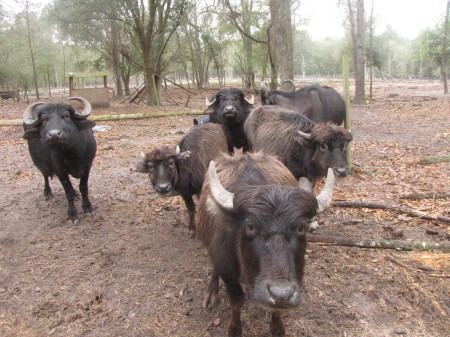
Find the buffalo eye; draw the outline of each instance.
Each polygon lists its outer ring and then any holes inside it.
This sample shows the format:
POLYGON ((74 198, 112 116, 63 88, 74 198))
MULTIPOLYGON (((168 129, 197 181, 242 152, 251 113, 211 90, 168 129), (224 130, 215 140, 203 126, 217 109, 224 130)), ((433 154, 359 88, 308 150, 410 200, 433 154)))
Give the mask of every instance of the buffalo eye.
POLYGON ((168 164, 170 168, 173 168, 175 166, 175 162, 172 158, 171 160, 169 160, 168 164))
POLYGON ((320 147, 319 147, 322 152, 326 151, 328 149, 328 145, 324 143, 320 144, 320 147))
POLYGON ((67 120, 70 119, 70 113, 68 112, 66 112, 63 114, 63 118, 67 120))
POLYGON ((148 162, 147 165, 149 173, 150 172, 152 172, 154 167, 152 162, 148 162))
POLYGON ((48 116, 46 115, 41 115, 40 118, 42 121, 43 122, 47 122, 48 120, 48 116))
POLYGON ((257 232, 256 226, 251 223, 247 221, 245 223, 245 229, 247 237, 251 238, 255 236, 257 232))

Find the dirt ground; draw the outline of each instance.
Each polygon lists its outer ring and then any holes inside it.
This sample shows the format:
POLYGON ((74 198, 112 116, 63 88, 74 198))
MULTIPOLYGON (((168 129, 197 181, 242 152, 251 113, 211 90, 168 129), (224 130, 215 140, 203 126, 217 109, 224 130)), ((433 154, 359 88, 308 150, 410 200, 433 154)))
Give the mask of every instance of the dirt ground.
MULTIPOLYGON (((208 311, 201 309, 201 297, 207 286, 211 269, 206 253, 199 242, 187 237, 187 213, 180 197, 156 198, 147 176, 132 171, 141 153, 157 146, 175 144, 192 125, 193 116, 183 116, 102 122, 96 124, 111 126, 111 131, 94 133, 99 147, 89 182, 93 215, 82 214, 80 199, 76 204, 80 213, 80 225, 73 227, 66 225, 67 203, 60 183, 55 178, 51 182, 54 198, 48 201, 43 198, 43 179, 29 157, 21 126, 0 127, 1 184, 0 207, 0 336, 62 336, 129 337, 178 336, 225 336, 229 315, 228 301, 222 284, 220 293, 222 300, 219 306, 208 311)), ((288 336, 331 336, 335 337, 386 336, 412 336, 442 337, 450 335, 450 253, 441 251, 402 251, 358 248, 309 243, 302 306, 283 315, 288 336)), ((450 155, 450 97, 442 95, 441 85, 437 81, 376 82, 373 100, 366 106, 352 105, 353 163, 351 176, 338 180, 334 200, 373 201, 406 206, 429 213, 450 216, 449 198, 434 198, 422 200, 401 199, 401 195, 415 193, 450 193, 450 163, 424 165, 419 161, 430 155, 450 155)), ((447 243, 450 239, 449 226, 435 221, 423 220, 386 210, 332 207, 320 220, 319 234, 358 239, 395 239, 447 243)), ((214 92, 201 91, 189 97, 180 89, 169 89, 163 96, 166 112, 204 110, 204 97, 214 92)), ((243 336, 268 336, 269 313, 248 300, 243 311, 243 336)), ((95 110, 94 115, 157 111, 147 107, 113 101, 111 108, 95 110)), ((27 103, 7 103, 0 106, 0 119, 20 118, 27 103)), ((340 89, 341 83, 333 82, 332 86, 340 89)))

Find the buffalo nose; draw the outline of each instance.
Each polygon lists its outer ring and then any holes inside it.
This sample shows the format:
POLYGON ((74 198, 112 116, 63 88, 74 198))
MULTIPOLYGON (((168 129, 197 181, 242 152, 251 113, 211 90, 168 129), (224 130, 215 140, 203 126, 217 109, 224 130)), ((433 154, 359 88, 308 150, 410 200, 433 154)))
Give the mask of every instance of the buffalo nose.
POLYGON ((53 129, 53 130, 48 131, 47 135, 49 139, 59 138, 61 137, 62 131, 57 129, 53 129))
POLYGON ((234 107, 232 106, 226 106, 224 109, 224 114, 229 115, 227 114, 231 114, 235 115, 236 113, 236 111, 234 107))
POLYGON ((171 187, 172 186, 168 183, 161 183, 156 186, 157 192, 164 194, 169 192, 171 187))
POLYGON ((297 303, 298 293, 298 288, 296 284, 292 282, 284 282, 278 283, 271 284, 268 285, 268 289, 269 293, 272 298, 274 305, 280 305, 289 304, 294 305, 297 303))
POLYGON ((348 168, 344 167, 345 168, 340 167, 342 168, 334 168, 333 170, 336 176, 340 177, 344 177, 348 175, 349 173, 349 172, 348 168))

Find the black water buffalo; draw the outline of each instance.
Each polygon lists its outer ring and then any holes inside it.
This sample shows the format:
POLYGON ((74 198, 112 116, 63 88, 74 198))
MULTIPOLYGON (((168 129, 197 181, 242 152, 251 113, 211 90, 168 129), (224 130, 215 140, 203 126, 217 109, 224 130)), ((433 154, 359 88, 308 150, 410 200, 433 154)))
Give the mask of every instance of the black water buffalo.
POLYGON ((189 235, 193 234, 195 230, 195 204, 193 200, 193 195, 199 195, 201 191, 204 179, 209 162, 221 153, 226 153, 228 149, 226 137, 221 126, 216 124, 203 124, 195 127, 186 135, 182 139, 175 148, 158 148, 144 155, 143 160, 139 166, 138 172, 148 172, 152 184, 156 192, 162 195, 178 194, 182 196, 189 213, 189 235))
POLYGON ((44 190, 44 195, 46 199, 52 198, 52 194, 49 182, 49 177, 57 176, 63 186, 69 206, 68 211, 68 223, 75 225, 79 222, 77 210, 74 204, 76 192, 71 183, 69 177, 80 178, 79 188, 82 198, 82 207, 85 213, 93 210, 88 194, 88 180, 91 167, 96 151, 96 142, 92 130, 95 123, 87 119, 91 112, 91 105, 86 99, 79 97, 72 97, 68 100, 76 100, 83 103, 84 108, 82 113, 70 105, 63 103, 51 103, 45 104, 41 102, 33 104, 26 109, 23 116, 24 138, 27 140, 30 154, 34 164, 43 174, 45 183, 44 190))
POLYGON ((211 162, 199 202, 196 223, 197 235, 206 248, 213 264, 213 273, 202 304, 204 308, 218 303, 219 277, 224 281, 230 301, 231 315, 228 330, 228 336, 241 336, 242 328, 240 314, 245 298, 240 282, 244 282, 249 290, 249 297, 261 304, 273 313, 269 329, 273 336, 284 336, 285 332, 281 316, 281 311, 299 306, 300 300, 300 288, 304 271, 306 243, 306 234, 309 222, 317 213, 325 211, 331 203, 334 184, 334 175, 330 169, 324 189, 317 197, 298 186, 296 180, 285 166, 274 156, 259 153, 240 154, 232 157, 226 155, 217 158, 217 172, 215 163, 211 162))
POLYGON ((334 89, 327 86, 313 85, 309 85, 296 91, 289 92, 278 90, 272 91, 268 91, 265 82, 261 82, 261 103, 264 105, 277 105, 295 111, 304 115, 316 123, 324 123, 331 122, 338 125, 342 124, 345 118, 345 102, 339 93, 334 89))
POLYGON ((352 139, 352 135, 348 130, 336 125, 316 124, 304 116, 293 111, 288 110, 278 106, 262 106, 252 111, 244 124, 251 151, 261 151, 278 156, 296 178, 305 177, 314 184, 320 178, 325 176, 328 168, 332 168, 336 175, 341 177, 348 175, 349 171, 345 153, 346 146, 352 139))
POLYGON ((244 152, 248 152, 248 143, 243 129, 243 125, 254 103, 254 96, 249 100, 246 99, 242 90, 235 88, 227 88, 222 89, 213 96, 210 101, 206 99, 207 108, 204 113, 210 113, 210 121, 222 125, 228 140, 228 150, 230 154, 234 153, 234 147, 238 148, 242 148, 244 152))

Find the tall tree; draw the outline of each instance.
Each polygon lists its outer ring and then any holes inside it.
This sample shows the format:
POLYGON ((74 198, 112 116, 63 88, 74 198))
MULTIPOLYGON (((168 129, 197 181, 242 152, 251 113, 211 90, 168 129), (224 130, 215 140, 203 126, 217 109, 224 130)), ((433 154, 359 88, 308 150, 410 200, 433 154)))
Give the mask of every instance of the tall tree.
POLYGON ((448 52, 447 48, 448 44, 449 26, 450 0, 447 3, 445 17, 443 27, 442 45, 441 60, 441 76, 443 80, 444 86, 444 94, 448 94, 447 72, 448 52))
POLYGON ((291 18, 291 0, 270 0, 269 4, 271 16, 272 28, 271 32, 272 32, 271 40, 273 41, 273 51, 276 51, 272 57, 276 57, 279 65, 279 75, 281 80, 290 79, 294 79, 293 62, 293 36, 291 18))
POLYGON ((27 36, 28 44, 33 71, 34 85, 35 83, 36 98, 38 99, 40 98, 39 94, 39 90, 37 76, 36 68, 34 51, 33 46, 33 40, 31 31, 30 14, 30 5, 28 0, 26 0, 25 3, 25 17, 27 29, 27 36))
POLYGON ((364 0, 356 0, 356 17, 357 21, 356 34, 356 55, 355 82, 355 95, 354 99, 355 103, 366 103, 365 94, 365 23, 364 4, 364 0))

